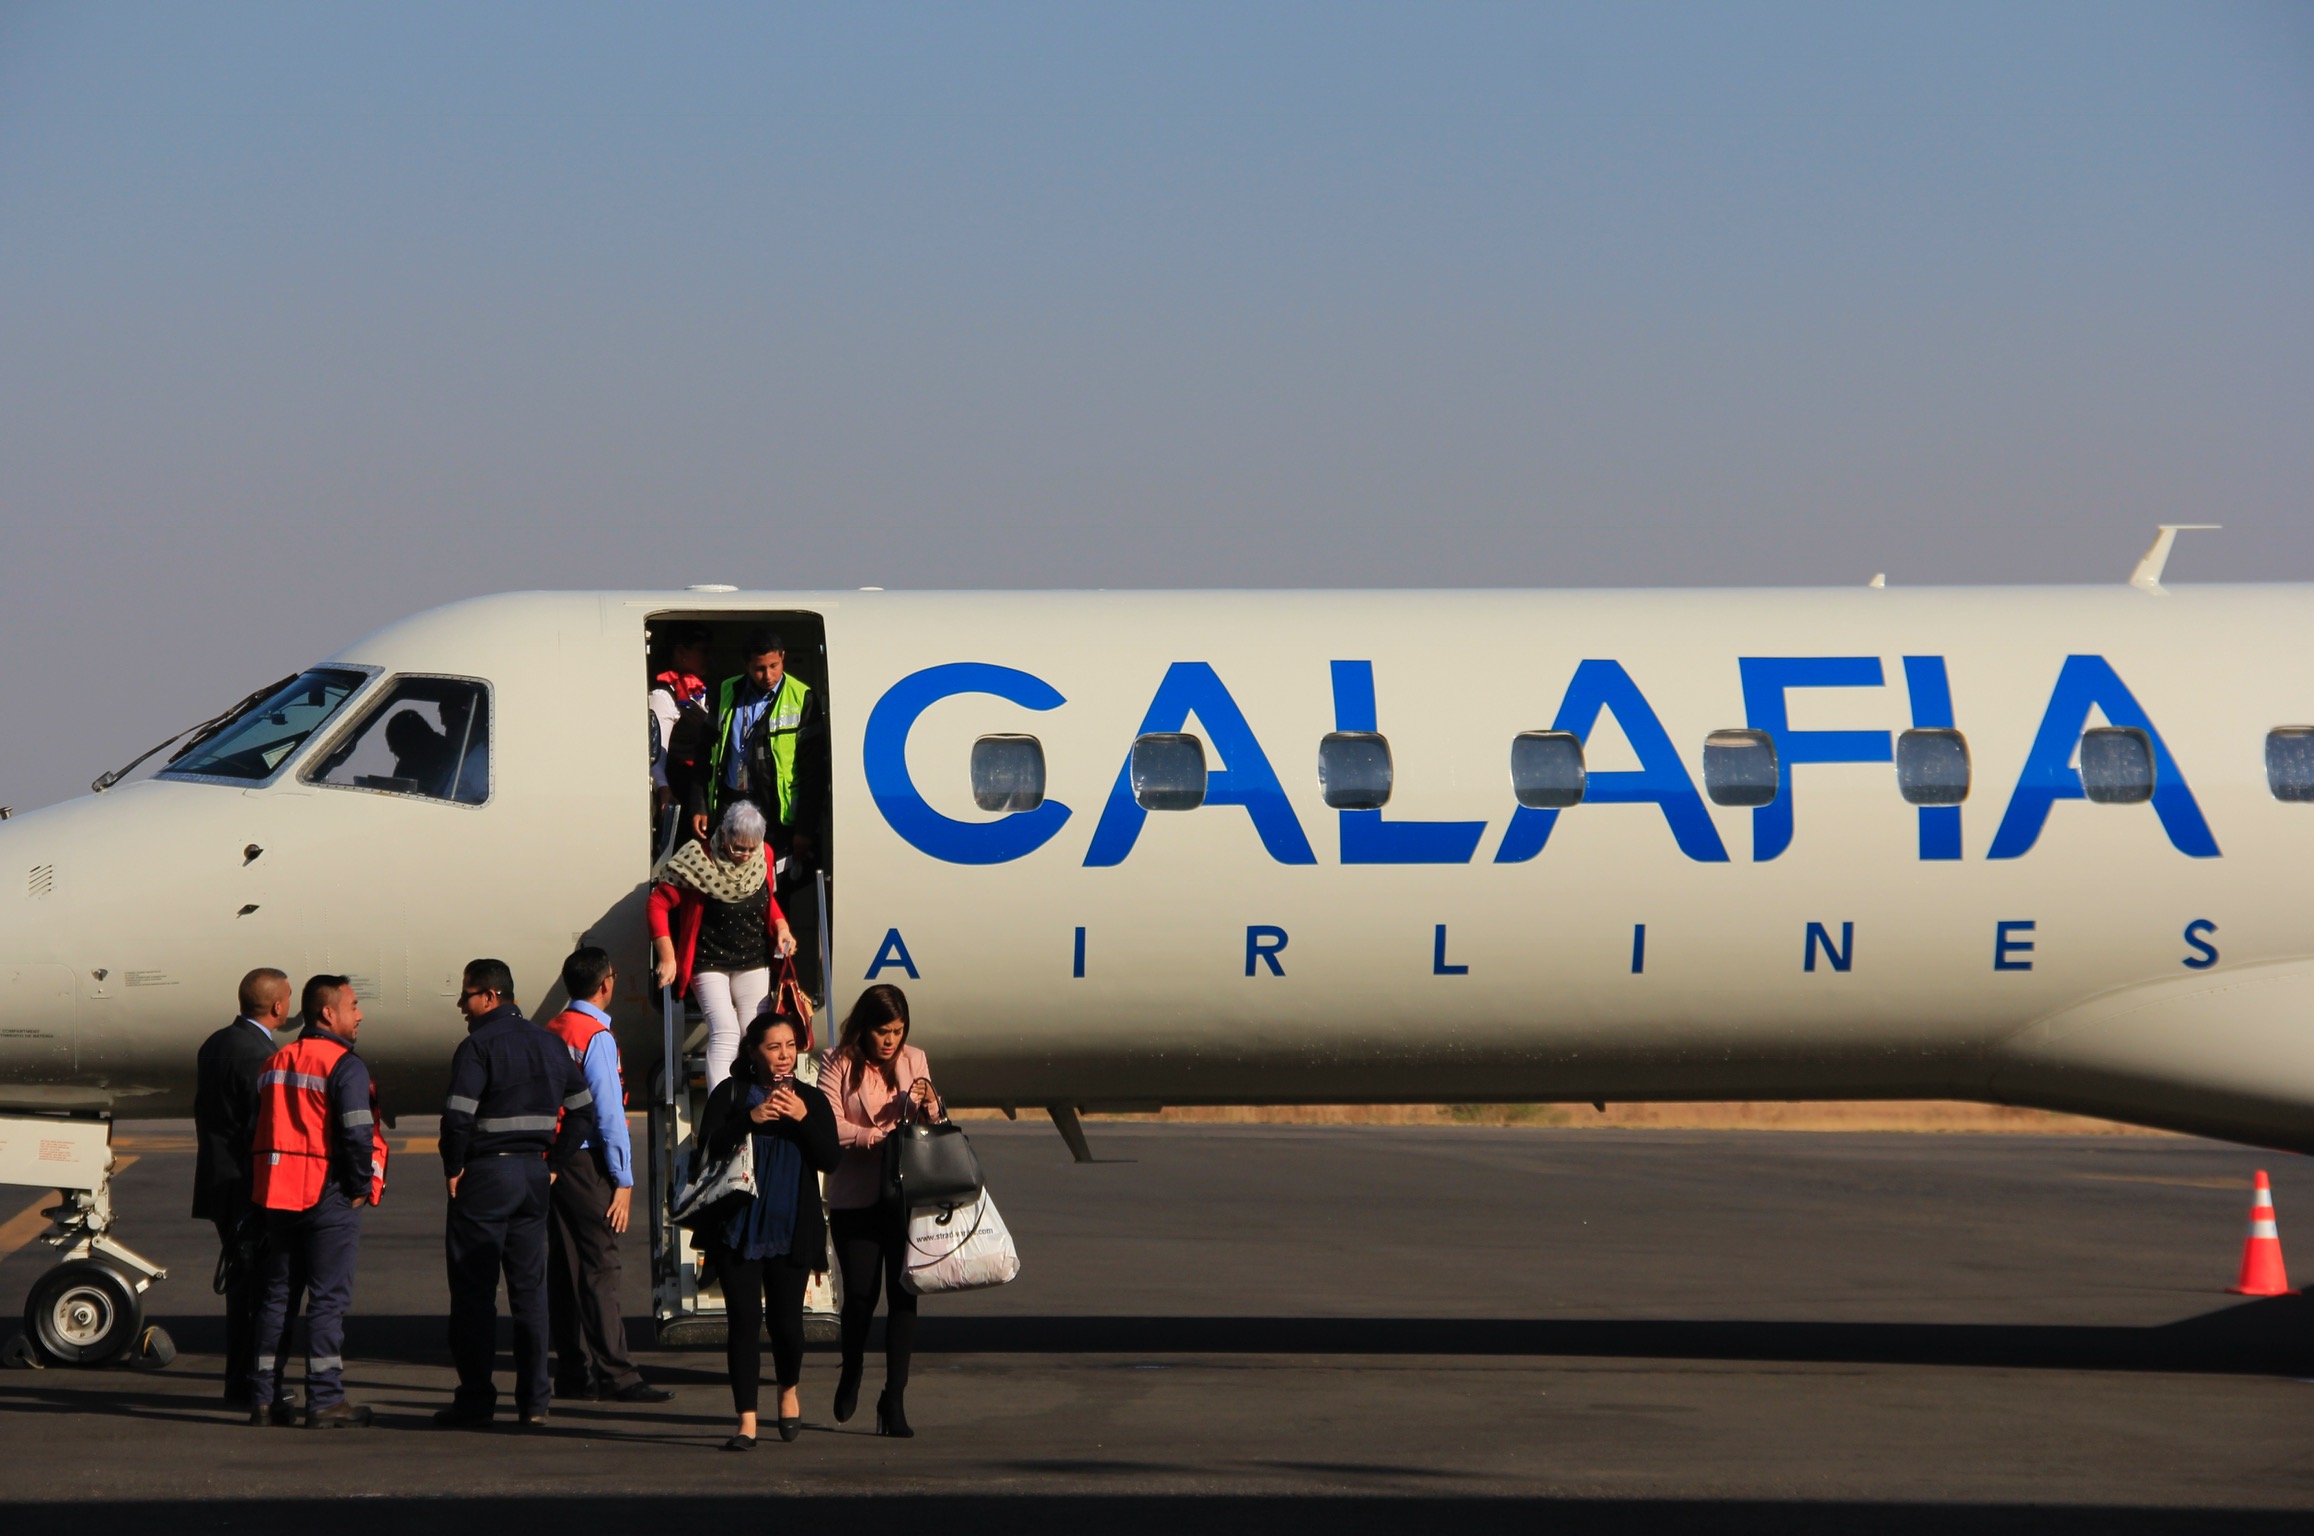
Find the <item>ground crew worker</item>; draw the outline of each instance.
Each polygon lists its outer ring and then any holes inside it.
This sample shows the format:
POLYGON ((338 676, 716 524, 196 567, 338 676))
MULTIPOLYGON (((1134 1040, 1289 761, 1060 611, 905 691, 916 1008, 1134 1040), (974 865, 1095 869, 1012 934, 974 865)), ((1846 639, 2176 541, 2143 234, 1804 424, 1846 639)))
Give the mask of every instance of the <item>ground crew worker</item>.
POLYGON ((349 978, 325 973, 308 979, 301 998, 304 1028, 297 1040, 273 1054, 263 1070, 252 1154, 252 1200, 266 1215, 264 1290, 257 1317, 256 1355, 251 1374, 251 1425, 292 1423, 288 1414, 276 1414, 285 1362, 293 1274, 303 1272, 308 1290, 307 1427, 361 1427, 371 1423, 371 1408, 345 1402, 342 1385, 344 1319, 350 1304, 360 1236, 358 1208, 379 1202, 385 1186, 387 1147, 377 1120, 375 1086, 354 1048, 363 1014, 349 978))
POLYGON ((607 1398, 636 1403, 669 1401, 674 1394, 646 1382, 626 1354, 621 1305, 622 1268, 618 1240, 631 1221, 633 1175, 620 1056, 607 1011, 616 989, 616 973, 609 952, 591 945, 577 949, 563 962, 562 979, 571 1006, 546 1024, 580 1066, 593 1099, 597 1129, 552 1184, 549 1208, 549 1310, 556 1362, 554 1396, 582 1400, 607 1398))
POLYGON ((204 1040, 197 1057, 194 1108, 197 1142, 193 1217, 212 1220, 220 1242, 219 1289, 226 1303, 225 1402, 235 1407, 248 1407, 255 1350, 256 1314, 263 1287, 258 1269, 263 1225, 251 1207, 250 1148, 258 1109, 259 1079, 278 1044, 273 1032, 285 1026, 292 993, 287 975, 279 970, 259 967, 241 978, 236 1019, 204 1040))
MULTIPOLYGON (((716 794, 713 817, 738 798, 753 800, 770 822, 767 853, 778 898, 804 936, 796 959, 806 987, 815 996, 824 995, 816 951, 820 919, 813 876, 821 866, 817 841, 826 803, 827 722, 820 695, 786 669, 787 643, 777 632, 758 629, 746 636, 747 673, 723 680, 718 695, 712 778, 716 794)), ((705 842, 713 816, 694 816, 694 833, 705 842)))
POLYGON ((445 1242, 451 1303, 449 1342, 459 1376, 456 1398, 434 1420, 445 1427, 482 1426, 493 1417, 497 1286, 503 1272, 513 1321, 517 1412, 523 1426, 543 1426, 549 1414, 547 1219, 552 1181, 598 1132, 584 1074, 563 1043, 518 1010, 510 969, 500 960, 479 958, 466 966, 458 1004, 470 1031, 455 1053, 439 1142, 450 1197, 445 1242))

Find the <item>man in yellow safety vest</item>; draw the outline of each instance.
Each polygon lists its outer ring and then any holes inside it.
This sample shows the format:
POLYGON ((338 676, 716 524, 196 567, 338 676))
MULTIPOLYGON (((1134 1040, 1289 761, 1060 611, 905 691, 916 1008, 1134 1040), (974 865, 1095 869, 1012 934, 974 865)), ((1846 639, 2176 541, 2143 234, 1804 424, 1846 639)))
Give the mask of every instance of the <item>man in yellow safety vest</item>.
MULTIPOLYGON (((818 917, 811 895, 814 872, 821 868, 819 840, 826 802, 827 728, 821 695, 787 669, 787 642, 776 632, 759 629, 746 636, 746 673, 723 680, 716 699, 717 732, 712 760, 713 813, 695 815, 693 831, 704 841, 725 806, 740 798, 756 802, 769 824, 769 849, 782 906, 794 916, 818 917)), ((816 948, 807 940, 798 958, 809 989, 815 992, 816 948)))

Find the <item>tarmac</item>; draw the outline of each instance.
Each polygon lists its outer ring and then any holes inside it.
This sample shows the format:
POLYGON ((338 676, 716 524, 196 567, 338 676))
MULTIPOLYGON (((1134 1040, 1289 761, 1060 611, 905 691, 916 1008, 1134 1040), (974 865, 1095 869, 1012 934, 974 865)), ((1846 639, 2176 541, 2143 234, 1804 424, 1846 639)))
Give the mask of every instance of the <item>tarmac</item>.
MULTIPOLYGON (((210 1228, 189 1218, 190 1126, 124 1125, 115 1200, 122 1239, 172 1270, 147 1303, 182 1352, 168 1368, 0 1372, 0 1509, 82 1529, 512 1532, 809 1523, 950 1531, 1401 1531, 1461 1527, 1575 1530, 2308 1531, 2314 1493, 2314 1300, 2229 1296, 2255 1168, 2272 1171, 2285 1249, 2314 1226, 2314 1170, 2298 1158, 2179 1138, 1096 1124, 1093 1164, 1074 1165, 1049 1124, 971 1127, 1025 1265, 1010 1287, 925 1302, 905 1443, 874 1438, 871 1413, 832 1423, 833 1349, 806 1356, 804 1436, 733 1456, 720 1349, 638 1350, 646 1374, 678 1395, 658 1408, 559 1402, 543 1431, 432 1429, 452 1383, 443 1333, 442 1190, 428 1122, 403 1122, 388 1203, 369 1215, 347 1351, 349 1392, 380 1415, 365 1432, 252 1429, 219 1403, 221 1330, 210 1228)), ((14 1308, 50 1256, 35 1243, 0 1258, 0 1291, 14 1308)), ((650 1343, 640 1238, 629 1237, 630 1336, 650 1343)))

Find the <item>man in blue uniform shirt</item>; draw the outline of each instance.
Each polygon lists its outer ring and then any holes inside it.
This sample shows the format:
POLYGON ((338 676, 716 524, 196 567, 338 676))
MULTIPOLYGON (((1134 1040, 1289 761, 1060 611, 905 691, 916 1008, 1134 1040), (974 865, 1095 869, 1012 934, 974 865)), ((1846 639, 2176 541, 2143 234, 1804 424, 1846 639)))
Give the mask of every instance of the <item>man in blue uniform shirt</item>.
POLYGON ((552 1180, 596 1133, 595 1112, 582 1070, 561 1041, 520 1013, 509 968, 496 959, 478 959, 467 965, 458 1002, 470 1029, 454 1056, 439 1141, 450 1198, 446 1229, 446 1253, 451 1303, 449 1342, 460 1379, 454 1403, 435 1416, 443 1426, 474 1426, 490 1422, 497 1396, 493 1380, 497 1283, 503 1272, 514 1326, 517 1414, 526 1427, 546 1423, 549 1399, 549 1314, 547 1294, 547 1223, 552 1180))
POLYGON ((630 1226, 633 1190, 632 1158, 624 1111, 625 1096, 619 1051, 608 1013, 618 978, 608 951, 583 945, 565 960, 561 976, 570 1006, 545 1024, 581 1066, 594 1102, 599 1133, 557 1177, 551 1195, 549 1225, 549 1300, 556 1359, 555 1396, 586 1400, 606 1397, 633 1403, 670 1401, 672 1393, 647 1383, 625 1353, 618 1237, 630 1226))

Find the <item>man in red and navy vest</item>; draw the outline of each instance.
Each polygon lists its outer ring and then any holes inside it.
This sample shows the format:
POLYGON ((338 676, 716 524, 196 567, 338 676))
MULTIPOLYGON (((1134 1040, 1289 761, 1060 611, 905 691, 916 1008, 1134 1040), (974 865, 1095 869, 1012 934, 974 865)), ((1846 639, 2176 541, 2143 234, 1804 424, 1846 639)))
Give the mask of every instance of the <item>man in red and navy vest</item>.
POLYGON ((259 1304, 250 1422, 254 1425, 294 1422, 273 1409, 282 1392, 293 1276, 302 1275, 308 1292, 307 1427, 360 1427, 372 1421, 369 1407, 346 1403, 342 1387, 344 1318, 350 1303, 360 1237, 358 1211, 383 1198, 387 1153, 370 1076, 354 1048, 362 1015, 353 985, 343 974, 309 978, 302 995, 303 1030, 297 1040, 271 1055, 261 1076, 252 1155, 252 1200, 264 1214, 267 1239, 262 1299, 259 1304))
POLYGON ((633 1188, 632 1153, 624 1115, 625 1092, 617 1042, 610 1029, 608 1011, 618 979, 610 954, 600 947, 582 946, 565 959, 561 975, 570 1006, 545 1024, 583 1070, 594 1107, 595 1129, 552 1185, 549 1204, 548 1285, 550 1327, 556 1359, 554 1395, 565 1399, 665 1402, 672 1394, 645 1381, 626 1353, 621 1306, 622 1267, 618 1240, 630 1224, 633 1188))

